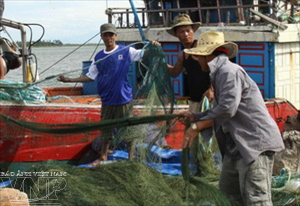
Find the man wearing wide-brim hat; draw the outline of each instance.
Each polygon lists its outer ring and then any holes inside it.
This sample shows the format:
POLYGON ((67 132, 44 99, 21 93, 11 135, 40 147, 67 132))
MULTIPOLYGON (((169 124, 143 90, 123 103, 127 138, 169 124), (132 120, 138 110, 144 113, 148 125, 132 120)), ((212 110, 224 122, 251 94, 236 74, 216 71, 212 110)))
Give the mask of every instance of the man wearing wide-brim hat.
POLYGON ((260 91, 256 84, 248 75, 243 68, 229 60, 237 55, 238 47, 234 42, 225 42, 223 32, 208 31, 201 34, 196 47, 184 50, 200 63, 201 69, 210 73, 211 81, 214 92, 214 99, 213 108, 201 113, 182 112, 182 114, 193 123, 190 128, 186 130, 183 147, 191 146, 193 138, 197 135, 199 131, 206 127, 207 122, 213 121, 213 127, 223 159, 222 169, 218 187, 230 198, 231 198, 240 205, 246 206, 255 205, 262 205, 267 206, 272 205, 271 194, 271 182, 274 157, 274 153, 284 149, 284 145, 278 128, 275 122, 269 114, 260 91))
MULTIPOLYGON (((178 60, 174 66, 168 65, 172 77, 176 77, 184 72, 187 76, 187 82, 189 94, 189 105, 190 111, 196 112, 200 111, 200 103, 203 96, 207 95, 211 100, 213 96, 212 92, 208 92, 210 87, 209 73, 201 71, 198 61, 194 60, 183 52, 181 52, 178 57, 178 60)), ((196 46, 197 42, 194 38, 194 34, 196 30, 201 26, 200 22, 193 22, 187 14, 180 14, 174 18, 171 28, 167 29, 167 32, 174 37, 178 38, 184 49, 192 48, 196 46)))
POLYGON ((177 37, 176 32, 176 28, 180 26, 191 26, 194 32, 196 32, 201 25, 201 23, 199 22, 194 22, 190 19, 189 15, 185 14, 179 14, 174 18, 173 23, 171 27, 172 28, 167 29, 167 32, 171 35, 177 37))

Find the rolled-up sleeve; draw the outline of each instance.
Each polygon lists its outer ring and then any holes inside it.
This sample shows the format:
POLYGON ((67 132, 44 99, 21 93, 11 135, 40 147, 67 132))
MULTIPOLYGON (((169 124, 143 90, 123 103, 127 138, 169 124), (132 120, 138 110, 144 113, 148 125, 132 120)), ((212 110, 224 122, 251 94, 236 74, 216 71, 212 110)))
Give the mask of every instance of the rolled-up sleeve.
POLYGON ((144 53, 143 50, 137 50, 131 47, 129 48, 130 56, 130 60, 133 61, 137 61, 141 60, 141 57, 142 59, 144 53))
POLYGON ((91 79, 95 80, 96 79, 98 74, 98 70, 95 64, 94 60, 93 60, 90 66, 87 74, 85 75, 91 79))

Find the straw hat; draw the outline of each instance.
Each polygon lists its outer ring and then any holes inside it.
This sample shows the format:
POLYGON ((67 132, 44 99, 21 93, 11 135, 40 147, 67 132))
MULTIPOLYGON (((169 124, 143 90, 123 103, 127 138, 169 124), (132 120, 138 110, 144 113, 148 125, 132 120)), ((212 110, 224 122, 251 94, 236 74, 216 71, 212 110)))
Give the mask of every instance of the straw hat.
POLYGON ((173 24, 170 29, 167 29, 167 32, 171 35, 175 36, 176 37, 174 28, 180 26, 184 26, 191 25, 194 31, 194 32, 200 27, 201 23, 199 22, 195 22, 195 23, 190 19, 189 15, 185 14, 180 14, 176 16, 173 21, 173 24))
POLYGON ((196 47, 189 49, 184 49, 184 52, 188 54, 195 55, 207 56, 213 53, 217 48, 222 47, 229 51, 228 57, 231 58, 235 57, 237 53, 238 49, 238 45, 232 42, 225 42, 224 37, 224 32, 208 31, 203 33, 199 36, 199 38, 196 47))

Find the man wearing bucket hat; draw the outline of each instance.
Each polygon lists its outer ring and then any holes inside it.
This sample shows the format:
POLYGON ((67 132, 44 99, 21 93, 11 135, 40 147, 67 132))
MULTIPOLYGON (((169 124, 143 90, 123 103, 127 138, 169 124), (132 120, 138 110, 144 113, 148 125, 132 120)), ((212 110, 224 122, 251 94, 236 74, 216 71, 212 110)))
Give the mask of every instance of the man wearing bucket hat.
MULTIPOLYGON (((97 53, 93 60, 88 72, 85 76, 81 76, 77 78, 72 78, 64 77, 63 75, 59 76, 58 80, 64 82, 88 82, 96 80, 97 84, 98 93, 101 99, 102 104, 101 109, 101 120, 113 119, 126 117, 128 115, 132 99, 132 89, 129 83, 128 78, 129 67, 131 62, 140 60, 143 55, 143 50, 137 50, 131 47, 127 47, 116 44, 117 33, 115 25, 108 23, 101 25, 100 30, 101 36, 106 48, 97 53)), ((80 161, 81 164, 88 163, 94 160, 99 156, 99 158, 90 165, 95 166, 99 164, 103 161, 106 161, 112 137, 116 130, 113 129, 108 131, 106 130, 102 131, 101 138, 97 138, 92 145, 92 149, 87 152, 80 161)), ((161 45, 157 42, 153 41, 152 44, 161 45)))
POLYGON ((220 189, 231 198, 239 205, 247 206, 254 205, 262 205, 267 206, 272 205, 271 196, 271 181, 274 158, 274 153, 283 150, 284 146, 280 132, 275 122, 269 114, 259 89, 255 82, 248 76, 244 69, 229 60, 237 54, 238 48, 235 43, 224 41, 224 34, 221 32, 210 31, 200 34, 197 47, 185 50, 186 53, 190 55, 199 62, 203 71, 210 72, 211 81, 214 91, 214 104, 213 108, 201 113, 181 112, 186 117, 181 120, 189 120, 193 124, 186 131, 183 147, 191 146, 193 138, 198 132, 206 127, 212 121, 214 130, 223 159, 222 169, 219 184, 220 189))
MULTIPOLYGON (((189 105, 190 111, 196 112, 200 111, 200 103, 203 95, 206 95, 211 101, 213 94, 209 88, 210 87, 209 72, 205 72, 201 70, 198 61, 194 60, 183 52, 181 52, 178 57, 176 64, 174 66, 168 65, 172 77, 177 77, 183 72, 187 74, 187 81, 190 99, 189 100, 189 105)), ((194 23, 187 14, 180 14, 174 18, 172 27, 166 31, 171 35, 179 39, 180 42, 185 49, 192 48, 197 45, 197 41, 195 41, 194 36, 195 31, 200 27, 201 23, 197 22, 194 23)))

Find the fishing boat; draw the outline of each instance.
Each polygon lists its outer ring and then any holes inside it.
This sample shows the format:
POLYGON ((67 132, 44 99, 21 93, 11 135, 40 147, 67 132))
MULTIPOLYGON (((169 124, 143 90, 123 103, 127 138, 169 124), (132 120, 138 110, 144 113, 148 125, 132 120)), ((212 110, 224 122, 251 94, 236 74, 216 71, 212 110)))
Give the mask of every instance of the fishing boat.
MULTIPOLYGON (((92 83, 88 83, 81 86, 74 87, 56 86, 39 88, 35 87, 39 93, 37 101, 25 100, 28 96, 34 96, 34 94, 26 94, 17 101, 0 100, 0 112, 1 116, 0 121, 1 130, 0 137, 0 149, 1 153, 0 158, 1 171, 5 172, 10 171, 15 171, 35 162, 41 162, 47 160, 52 160, 66 162, 73 162, 79 159, 86 151, 91 144, 92 140, 99 136, 100 131, 96 130, 85 132, 69 133, 65 134, 41 132, 21 126, 12 122, 11 120, 16 120, 22 123, 35 123, 41 125, 55 125, 70 124, 93 123, 101 121, 101 101, 92 83)), ((29 85, 33 85, 36 74, 32 71, 32 66, 30 50, 26 44, 26 30, 24 24, 6 19, 2 20, 4 26, 19 29, 22 37, 22 52, 20 56, 22 57, 23 82, 29 85)), ((184 128, 184 125, 177 123, 169 129, 165 137, 166 142, 170 148, 179 149, 181 145, 184 128)), ((5 85, 3 80, 1 87, 9 87, 18 92, 22 86, 18 88, 13 88, 16 82, 9 82, 5 85)), ((138 116, 145 110, 143 106, 138 106, 132 110, 134 115, 138 116)), ((175 112, 187 108, 184 106, 175 108, 175 112)), ((92 63, 83 61, 83 68, 92 63)), ((157 109, 157 113, 164 113, 161 109, 157 109)), ((2 97, 5 96, 5 92, 1 92, 2 97)), ((19 86, 24 84, 20 82, 19 86)))
MULTIPOLYGON (((235 59, 232 60, 243 67, 260 88, 262 94, 265 99, 278 98, 283 98, 289 100, 296 108, 300 108, 300 87, 299 72, 300 68, 299 57, 300 50, 299 27, 299 1, 286 2, 278 0, 267 3, 263 1, 250 1, 246 0, 230 1, 217 1, 195 0, 187 1, 175 0, 171 1, 163 0, 149 1, 145 0, 145 8, 137 8, 136 12, 141 20, 141 26, 146 39, 161 41, 167 62, 172 65, 176 63, 178 54, 183 48, 176 38, 167 33, 166 29, 170 27, 174 16, 180 13, 185 13, 190 15, 191 19, 195 22, 201 22, 202 24, 195 34, 195 40, 203 31, 216 30, 224 32, 225 40, 235 42, 238 46, 239 51, 235 59)), ((117 22, 118 28, 118 41, 128 43, 142 40, 136 21, 132 22, 134 13, 131 9, 111 8, 106 11, 108 15, 108 22, 117 22)), ((179 97, 188 96, 185 87, 186 80, 184 75, 181 75, 177 78, 172 79, 172 82, 175 94, 179 97)))
MULTIPOLYGON (((232 61, 242 66, 253 80, 256 82, 263 96, 266 101, 266 105, 271 115, 277 123, 281 132, 284 132, 284 126, 288 116, 298 115, 300 106, 300 37, 299 33, 300 29, 300 14, 299 9, 300 5, 300 1, 290 1, 290 2, 278 0, 268 1, 252 0, 222 1, 192 0, 188 1, 180 0, 144 0, 145 7, 132 9, 128 8, 110 8, 106 10, 108 17, 108 23, 116 22, 118 29, 118 40, 126 44, 138 41, 142 39, 156 40, 160 42, 166 57, 166 62, 175 66, 179 53, 183 50, 183 46, 179 43, 178 39, 168 34, 166 30, 170 27, 175 16, 181 13, 189 14, 193 22, 201 22, 202 26, 195 32, 195 39, 204 31, 214 30, 223 32, 227 41, 235 42, 238 46, 238 52, 236 56, 232 61)), ((183 99, 188 98, 188 91, 186 85, 187 80, 185 75, 181 74, 176 78, 172 78, 172 85, 176 96, 183 99)), ((136 79, 134 75, 137 73, 137 68, 132 68, 132 84, 136 85, 136 79)))
MULTIPOLYGON (((220 4, 219 0, 211 4, 204 0, 184 1, 177 0, 171 1, 161 0, 159 1, 145 1, 145 8, 111 8, 107 9, 108 23, 117 22, 118 43, 126 45, 142 40, 140 33, 144 33, 146 39, 156 40, 161 43, 168 63, 172 65, 176 63, 178 54, 183 49, 178 40, 167 34, 166 30, 171 24, 173 18, 179 13, 189 13, 193 21, 201 21, 203 26, 194 34, 198 37, 201 32, 209 30, 216 30, 224 32, 226 40, 236 42, 239 47, 239 51, 234 61, 244 67, 248 73, 256 82, 261 90, 263 96, 266 100, 266 106, 282 132, 284 131, 284 125, 289 116, 297 115, 300 104, 300 64, 299 60, 300 48, 299 25, 295 9, 299 7, 299 1, 286 2, 285 8, 290 8, 291 13, 283 13, 279 16, 280 11, 273 9, 274 5, 285 3, 281 1, 274 1, 271 8, 266 4, 258 4, 253 1, 240 1, 220 4), (278 22, 280 18, 284 20, 284 15, 288 15, 287 22, 278 22), (137 16, 142 20, 142 24, 138 25, 137 16), (153 2, 158 3, 153 6, 153 2)), ((5 170, 14 163, 29 163, 49 160, 70 161, 79 159, 86 149, 99 134, 97 130, 83 133, 62 135, 33 132, 27 129, 15 129, 14 124, 9 124, 8 119, 0 118, 1 131, 0 136, 0 162, 5 170)), ((91 83, 76 87, 60 87, 42 88, 47 97, 46 101, 39 103, 21 103, 1 101, 0 113, 14 119, 23 121, 47 124, 65 124, 100 121, 101 103, 96 91, 87 87, 96 88, 91 83), (56 98, 62 96, 68 98, 56 98)), ((34 79, 27 64, 30 51, 26 45, 26 31, 23 24, 9 20, 3 18, 3 25, 12 27, 20 30, 22 38, 23 81, 27 83, 34 79)), ((177 123, 170 128, 166 138, 168 145, 175 149, 180 149, 184 129, 184 125, 177 123)), ((188 93, 186 89, 186 78, 182 73, 179 77, 171 79, 174 93, 177 99, 184 101, 188 99, 188 93)), ((134 92, 138 89, 138 65, 131 65, 129 77, 134 92)), ((187 105, 176 107, 175 113, 181 110, 187 109, 187 105)), ((134 112, 138 115, 141 111, 141 108, 136 108, 134 112)))

